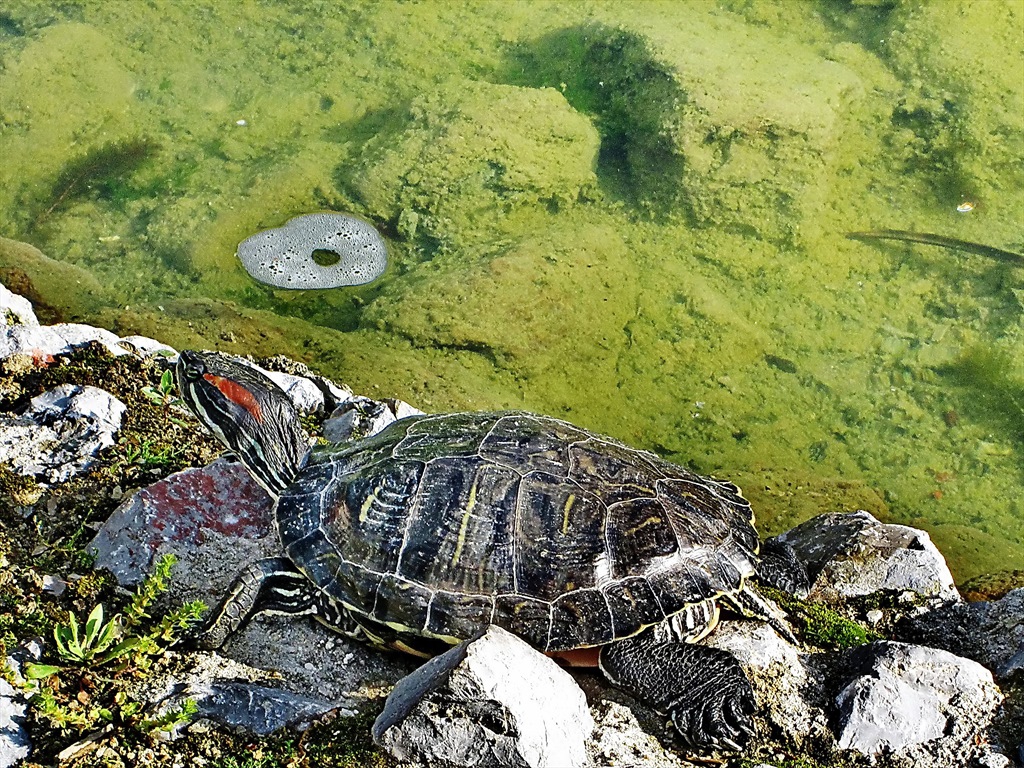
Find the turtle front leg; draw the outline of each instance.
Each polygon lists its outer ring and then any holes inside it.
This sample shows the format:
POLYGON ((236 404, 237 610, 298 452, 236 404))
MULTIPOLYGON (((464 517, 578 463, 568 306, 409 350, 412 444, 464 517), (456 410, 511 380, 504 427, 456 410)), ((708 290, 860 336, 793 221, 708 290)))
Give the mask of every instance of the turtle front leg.
POLYGON ((602 647, 598 665, 611 683, 625 690, 658 711, 669 715, 682 737, 690 747, 699 750, 742 750, 754 732, 753 717, 755 701, 751 686, 736 658, 720 649, 657 638, 654 627, 632 637, 602 647))
POLYGON ((301 615, 317 613, 319 598, 311 583, 286 557, 263 558, 252 563, 238 574, 221 603, 211 615, 195 640, 198 647, 210 650, 220 648, 230 636, 241 629, 255 616, 261 613, 274 613, 292 615, 301 615))

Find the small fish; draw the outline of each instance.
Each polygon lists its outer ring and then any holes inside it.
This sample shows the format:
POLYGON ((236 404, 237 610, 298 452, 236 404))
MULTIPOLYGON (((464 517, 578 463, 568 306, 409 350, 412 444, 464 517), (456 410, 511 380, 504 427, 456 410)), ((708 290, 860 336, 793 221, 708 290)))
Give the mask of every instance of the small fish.
POLYGON ((847 233, 847 238, 857 240, 894 240, 926 244, 969 252, 1019 266, 1024 266, 1024 255, 994 247, 935 234, 887 229, 847 233))

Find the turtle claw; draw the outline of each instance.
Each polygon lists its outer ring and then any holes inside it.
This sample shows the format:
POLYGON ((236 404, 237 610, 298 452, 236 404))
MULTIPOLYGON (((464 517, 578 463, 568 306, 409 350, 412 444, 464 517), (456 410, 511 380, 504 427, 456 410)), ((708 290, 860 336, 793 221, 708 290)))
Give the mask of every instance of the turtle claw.
POLYGON ((752 715, 755 707, 752 691, 744 678, 744 685, 724 691, 700 701, 690 700, 670 712, 672 722, 689 748, 699 751, 709 750, 741 752, 755 733, 752 715))

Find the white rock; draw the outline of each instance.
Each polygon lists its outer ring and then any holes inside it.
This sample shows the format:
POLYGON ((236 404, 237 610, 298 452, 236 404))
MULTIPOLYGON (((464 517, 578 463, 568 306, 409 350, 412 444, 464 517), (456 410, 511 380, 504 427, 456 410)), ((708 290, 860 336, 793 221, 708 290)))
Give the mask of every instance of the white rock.
POLYGON ((422 415, 423 412, 400 400, 377 401, 363 396, 354 396, 341 403, 323 424, 324 437, 331 442, 343 442, 375 435, 397 420, 415 415, 422 415))
POLYGON ((22 296, 13 293, 0 283, 0 311, 3 317, 3 324, 9 326, 15 325, 32 326, 38 326, 39 324, 30 302, 22 296))
POLYGON ((1002 697, 989 671, 976 662, 933 648, 890 642, 877 642, 861 650, 861 675, 852 680, 835 698, 839 712, 839 746, 869 755, 904 751, 911 747, 945 738, 967 740, 987 726, 1002 697))
POLYGON ((66 384, 33 398, 25 417, 0 417, 0 461, 8 464, 14 471, 46 483, 62 482, 87 468, 100 450, 113 444, 125 410, 124 404, 108 393, 95 387, 66 384))
POLYGON ((163 343, 147 337, 138 335, 129 335, 131 336, 121 337, 119 342, 121 346, 128 349, 145 358, 157 355, 165 355, 169 357, 174 357, 177 353, 175 349, 163 343))
POLYGON ((431 660, 397 683, 373 728, 373 739, 397 758, 444 768, 476 766, 509 766, 537 768, 581 768, 586 762, 586 744, 594 725, 584 695, 567 672, 515 636, 493 625, 479 638, 465 642, 431 660))
POLYGON ((53 424, 60 421, 87 422, 95 426, 97 437, 103 447, 114 444, 113 436, 120 427, 126 407, 120 400, 104 390, 87 385, 64 384, 32 398, 26 415, 41 424, 53 424))
POLYGON ((991 751, 986 754, 981 756, 978 761, 979 768, 1011 768, 1012 762, 1007 756, 997 752, 991 751))
POLYGON ((59 448, 60 438, 56 431, 41 425, 25 417, 10 417, 0 416, 0 462, 9 466, 12 471, 22 475, 36 477, 44 475, 50 467, 51 454, 59 448))
MULTIPOLYGON (((0 768, 9 768, 28 757, 31 751, 31 741, 28 729, 29 717, 27 695, 4 679, 0 679, 0 768)), ((39 645, 34 641, 19 648, 12 656, 0 657, 0 664, 5 664, 13 673, 14 680, 21 686, 26 682, 21 673, 22 666, 25 661, 38 661, 41 651, 39 645)))
POLYGON ((664 747, 656 737, 643 729, 632 710, 618 702, 601 699, 590 708, 595 720, 595 729, 587 744, 588 756, 587 768, 607 768, 612 765, 626 768, 691 768, 692 764, 664 747))
POLYGON ((960 597, 946 562, 926 532, 908 526, 883 524, 865 510, 849 514, 832 514, 819 516, 800 525, 778 537, 794 548, 800 560, 806 564, 812 581, 811 600, 833 600, 867 595, 881 591, 900 593, 908 591, 921 598, 958 601, 960 597))
POLYGON ((19 325, 0 328, 0 359, 19 354, 42 359, 69 352, 74 348, 95 341, 102 343, 111 353, 118 356, 129 354, 128 350, 121 346, 119 337, 107 330, 81 324, 65 323, 48 326, 19 325))
POLYGON ((31 743, 25 726, 27 722, 27 702, 6 680, 0 679, 0 768, 8 768, 28 757, 31 747, 31 743))
POLYGON ((324 394, 312 381, 307 378, 280 372, 270 371, 254 366, 267 376, 285 392, 299 411, 305 413, 313 413, 324 410, 325 405, 324 394))

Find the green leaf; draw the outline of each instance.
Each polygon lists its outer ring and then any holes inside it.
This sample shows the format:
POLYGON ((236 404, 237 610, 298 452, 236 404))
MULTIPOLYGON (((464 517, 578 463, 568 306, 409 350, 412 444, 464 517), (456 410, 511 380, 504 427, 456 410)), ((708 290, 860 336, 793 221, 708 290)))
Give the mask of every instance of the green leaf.
POLYGON ((155 389, 151 387, 143 387, 141 391, 145 397, 156 405, 162 405, 164 400, 163 396, 155 389))
POLYGON ((83 660, 83 651, 77 639, 77 623, 75 623, 72 614, 72 627, 67 627, 56 625, 54 628, 54 637, 59 655, 64 658, 75 661, 79 661, 83 660))
POLYGON ((83 646, 87 649, 94 647, 96 640, 103 625, 104 613, 102 604, 98 603, 93 609, 86 621, 85 628, 85 634, 83 640, 83 646))
POLYGON ((95 650, 98 652, 104 651, 120 638, 123 632, 123 617, 119 614, 104 626, 104 627, 97 641, 95 650))
POLYGON ((166 394, 171 392, 174 387, 174 377, 171 369, 166 369, 161 376, 160 389, 161 391, 166 394))
POLYGON ((38 680, 49 676, 55 674, 60 671, 60 667, 51 665, 39 664, 29 662, 24 665, 24 675, 27 680, 38 680))
POLYGON ((126 639, 119 643, 98 659, 98 664, 103 664, 121 657, 140 646, 144 641, 142 637, 133 636, 126 639))

